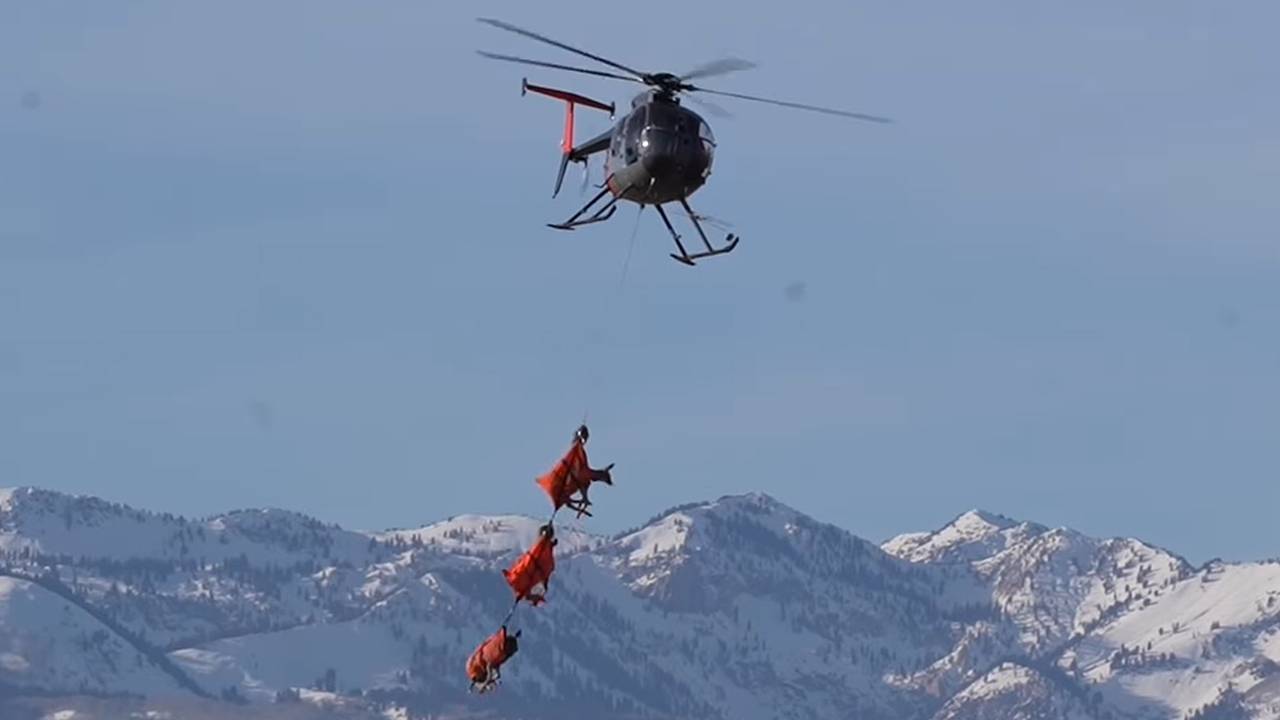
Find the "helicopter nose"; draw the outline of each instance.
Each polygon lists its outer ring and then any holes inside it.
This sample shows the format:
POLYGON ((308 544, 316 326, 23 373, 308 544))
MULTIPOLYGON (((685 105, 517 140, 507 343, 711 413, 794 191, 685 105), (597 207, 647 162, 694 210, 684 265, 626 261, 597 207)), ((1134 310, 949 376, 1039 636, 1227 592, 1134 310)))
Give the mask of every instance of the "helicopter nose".
POLYGON ((667 174, 672 168, 674 164, 674 159, 669 153, 655 152, 649 152, 643 158, 643 165, 646 171, 652 176, 661 176, 667 174))

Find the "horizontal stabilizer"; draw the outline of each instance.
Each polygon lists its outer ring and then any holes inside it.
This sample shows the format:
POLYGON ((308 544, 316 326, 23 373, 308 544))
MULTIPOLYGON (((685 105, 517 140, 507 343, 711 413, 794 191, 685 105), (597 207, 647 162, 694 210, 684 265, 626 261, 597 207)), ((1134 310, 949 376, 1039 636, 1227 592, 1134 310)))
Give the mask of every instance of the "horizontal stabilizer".
POLYGON ((527 83, 527 79, 522 79, 522 95, 530 91, 570 103, 577 104, 609 112, 611 120, 615 114, 615 103, 606 104, 573 92, 527 83))

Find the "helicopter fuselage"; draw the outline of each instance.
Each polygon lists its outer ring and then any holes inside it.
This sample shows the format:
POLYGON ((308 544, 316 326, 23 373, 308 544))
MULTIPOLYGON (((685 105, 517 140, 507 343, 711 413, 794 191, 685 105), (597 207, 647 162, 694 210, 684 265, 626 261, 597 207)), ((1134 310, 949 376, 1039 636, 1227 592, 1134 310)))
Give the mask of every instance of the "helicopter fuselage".
POLYGON ((731 232, 721 248, 713 248, 687 198, 707 182, 714 157, 715 141, 708 125, 698 114, 679 106, 680 93, 704 93, 886 123, 886 118, 702 87, 689 81, 753 67, 753 63, 732 57, 707 63, 681 75, 664 72, 644 72, 494 18, 477 18, 480 22, 557 47, 611 68, 607 71, 478 50, 481 55, 498 60, 644 84, 651 89, 633 99, 630 112, 611 129, 577 146, 573 142, 574 110, 577 105, 609 112, 612 119, 616 107, 573 92, 522 83, 522 94, 530 90, 566 102, 566 118, 559 169, 552 198, 558 194, 569 162, 586 164, 591 156, 605 152, 606 182, 597 194, 565 222, 547 224, 554 229, 567 230, 605 221, 616 212, 619 201, 626 200, 644 207, 652 205, 672 236, 680 253, 671 256, 687 266, 702 258, 726 254, 737 245, 739 238, 731 232), (668 203, 680 203, 706 247, 706 252, 689 253, 662 206, 668 203), (602 208, 591 210, 607 195, 612 195, 602 208))
POLYGON ((569 91, 522 82, 522 93, 530 91, 566 102, 565 132, 562 142, 562 155, 553 198, 560 188, 569 162, 586 164, 591 156, 603 153, 606 178, 601 190, 582 208, 564 223, 548 223, 551 228, 566 230, 605 221, 616 212, 618 203, 624 200, 644 207, 652 205, 673 237, 679 251, 671 257, 690 266, 699 259, 727 253, 735 248, 739 239, 731 232, 719 249, 711 245, 686 199, 705 184, 711 172, 716 144, 709 125, 696 113, 681 106, 671 93, 661 90, 648 92, 633 99, 631 110, 609 129, 578 145, 573 144, 574 107, 580 105, 614 113, 614 106, 569 91), (663 207, 669 203, 678 203, 684 210, 707 250, 689 253, 663 207), (612 196, 602 207, 587 215, 607 194, 612 196))
POLYGON ((635 99, 630 112, 616 123, 609 133, 609 143, 605 156, 605 176, 611 193, 619 199, 646 205, 659 205, 688 197, 705 184, 711 172, 715 150, 715 138, 703 117, 672 100, 655 93, 645 93, 635 99))

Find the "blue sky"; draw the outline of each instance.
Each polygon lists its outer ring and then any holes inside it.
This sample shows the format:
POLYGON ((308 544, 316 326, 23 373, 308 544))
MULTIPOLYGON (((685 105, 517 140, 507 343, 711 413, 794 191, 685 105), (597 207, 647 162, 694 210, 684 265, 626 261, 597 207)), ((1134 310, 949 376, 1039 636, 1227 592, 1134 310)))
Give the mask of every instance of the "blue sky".
MULTIPOLYGON (((755 489, 872 539, 936 526, 972 506, 1102 535, 1135 534, 1197 559, 1280 556, 1273 529, 1280 495, 1280 101, 1275 92, 1274 3, 1048 4, 728 3, 649 2, 648 9, 569 1, 548 10, 508 1, 480 5, 394 2, 13 4, 0 29, 0 360, 0 485, 41 485, 194 515, 247 506, 281 505, 357 528, 412 525, 463 512, 543 512, 547 505, 531 481, 559 455, 587 409, 595 463, 617 462, 617 486, 598 490, 593 530, 617 531, 673 504, 755 489), (721 55, 746 57, 760 66, 705 85, 892 116, 893 126, 862 123, 724 99, 733 119, 710 118, 720 144, 714 175, 692 204, 731 223, 744 240, 735 254, 689 269, 668 259, 670 241, 651 209, 643 214, 625 282, 618 284, 637 210, 626 206, 607 224, 564 234, 543 227, 576 210, 581 176, 572 170, 560 199, 551 199, 562 108, 548 99, 518 94, 521 77, 627 105, 634 85, 483 60, 476 48, 569 62, 572 56, 474 22, 475 15, 497 16, 646 69, 679 72, 721 55)), ((581 136, 604 127, 605 118, 582 113, 581 136)))

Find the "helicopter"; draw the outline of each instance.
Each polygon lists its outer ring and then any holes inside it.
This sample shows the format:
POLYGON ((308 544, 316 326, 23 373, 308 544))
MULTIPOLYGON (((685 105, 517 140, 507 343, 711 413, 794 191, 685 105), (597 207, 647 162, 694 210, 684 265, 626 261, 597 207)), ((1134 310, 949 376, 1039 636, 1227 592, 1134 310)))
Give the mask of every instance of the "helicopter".
MULTIPOLYGON (((480 22, 566 50, 610 67, 610 72, 477 50, 485 58, 543 67, 643 84, 648 88, 633 97, 629 111, 607 130, 575 146, 574 139, 575 107, 580 106, 608 112, 611 121, 617 117, 616 106, 565 90, 533 84, 522 78, 521 95, 532 92, 565 102, 566 111, 559 169, 552 197, 558 196, 569 162, 587 165, 589 157, 605 152, 605 178, 599 193, 565 222, 548 224, 552 229, 569 230, 610 219, 621 200, 655 208, 679 250, 670 257, 692 267, 698 259, 731 253, 741 238, 730 232, 720 247, 713 247, 699 221, 707 218, 694 212, 687 199, 708 181, 717 147, 711 127, 703 117, 680 103, 680 94, 703 93, 741 99, 882 123, 892 122, 884 117, 710 89, 693 84, 689 81, 755 67, 753 63, 732 57, 709 62, 679 76, 666 72, 646 73, 494 18, 476 18, 480 22), (696 229, 707 250, 689 253, 663 207, 678 202, 696 229), (612 197, 596 211, 590 210, 608 194, 612 197)), ((725 115, 716 105, 703 101, 709 113, 725 115)))

